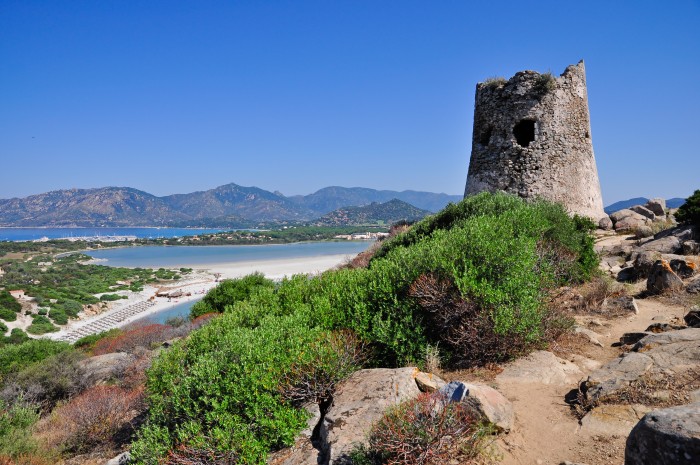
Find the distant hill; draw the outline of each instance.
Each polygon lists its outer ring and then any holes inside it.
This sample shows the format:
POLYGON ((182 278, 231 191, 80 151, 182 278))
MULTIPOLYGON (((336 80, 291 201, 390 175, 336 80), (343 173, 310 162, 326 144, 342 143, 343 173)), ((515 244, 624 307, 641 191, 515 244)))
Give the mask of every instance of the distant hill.
POLYGON ((442 209, 450 202, 457 203, 463 199, 463 195, 450 195, 442 193, 434 193, 408 190, 402 191, 379 190, 357 187, 350 188, 335 186, 331 186, 319 190, 312 194, 304 196, 294 196, 290 199, 321 215, 346 206, 361 206, 373 203, 384 203, 394 199, 401 200, 421 209, 436 212, 442 209))
MULTIPOLYGON (((604 211, 609 214, 610 214, 619 210, 631 207, 637 205, 643 205, 649 201, 649 198, 639 197, 626 200, 619 201, 612 204, 604 208, 604 211)), ((667 208, 677 208, 681 206, 685 202, 685 198, 674 198, 668 199, 666 201, 667 208)))
POLYGON ((162 200, 173 209, 182 213, 194 219, 213 218, 231 215, 253 221, 269 221, 304 220, 313 217, 316 213, 280 194, 271 192, 255 187, 243 187, 232 183, 209 190, 185 194, 179 194, 163 197, 162 200))
POLYGON ((232 183, 205 191, 159 197, 136 189, 125 187, 107 187, 91 189, 74 189, 53 191, 24 198, 0 199, 0 226, 46 227, 77 226, 91 227, 164 226, 183 225, 221 227, 251 227, 262 224, 307 222, 343 207, 369 205, 373 203, 385 203, 395 198, 429 212, 438 211, 449 203, 461 200, 462 196, 413 191, 400 192, 358 188, 328 187, 309 195, 287 197, 278 192, 271 192, 255 187, 244 187, 232 183))
POLYGON ((142 191, 126 187, 107 187, 103 188, 59 190, 18 199, 0 200, 0 226, 52 226, 57 227, 66 226, 164 226, 176 221, 188 219, 186 215, 170 208, 162 199, 142 191))
POLYGON ((326 226, 336 226, 392 224, 402 220, 411 221, 416 221, 421 219, 430 214, 430 211, 417 208, 407 203, 397 199, 393 199, 384 203, 374 202, 368 205, 357 207, 344 207, 333 211, 312 222, 314 224, 326 226))

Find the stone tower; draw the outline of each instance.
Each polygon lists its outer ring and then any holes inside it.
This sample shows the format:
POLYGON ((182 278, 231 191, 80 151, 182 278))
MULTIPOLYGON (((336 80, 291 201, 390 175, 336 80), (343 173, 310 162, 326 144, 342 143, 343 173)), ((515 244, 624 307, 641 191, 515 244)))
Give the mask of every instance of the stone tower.
POLYGON ((580 61, 577 65, 569 65, 560 77, 529 71, 518 72, 511 79, 491 79, 477 85, 476 92, 472 149, 465 192, 465 197, 482 191, 503 191, 527 198, 541 198, 563 204, 567 210, 597 220, 605 216, 591 138, 584 63, 580 61))

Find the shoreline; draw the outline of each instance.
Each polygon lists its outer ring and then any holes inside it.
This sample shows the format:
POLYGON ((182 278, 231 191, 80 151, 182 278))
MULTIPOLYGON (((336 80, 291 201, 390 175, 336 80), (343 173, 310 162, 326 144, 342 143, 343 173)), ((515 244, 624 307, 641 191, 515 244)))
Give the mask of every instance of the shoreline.
POLYGON ((313 275, 337 267, 352 258, 354 254, 335 254, 308 257, 223 263, 217 264, 187 265, 193 272, 182 279, 163 286, 145 285, 143 291, 129 294, 127 299, 116 301, 113 307, 100 314, 77 320, 72 320, 59 331, 43 336, 55 340, 63 340, 71 343, 83 336, 125 326, 137 320, 145 318, 183 303, 201 298, 222 280, 237 278, 256 272, 262 273, 268 278, 274 280, 297 274, 308 274, 313 275), (175 299, 166 297, 154 297, 158 289, 177 290, 192 294, 175 299))

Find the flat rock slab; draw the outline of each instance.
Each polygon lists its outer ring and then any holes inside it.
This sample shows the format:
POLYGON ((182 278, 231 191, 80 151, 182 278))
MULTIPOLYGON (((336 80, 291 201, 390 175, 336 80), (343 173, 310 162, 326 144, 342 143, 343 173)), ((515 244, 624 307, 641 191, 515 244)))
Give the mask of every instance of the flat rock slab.
POLYGON ((625 465, 697 465, 700 461, 700 402, 692 404, 653 411, 645 415, 634 428, 627 439, 625 454, 625 465))
POLYGON ((562 359, 547 351, 537 351, 526 356, 507 364, 504 369, 496 378, 497 383, 517 382, 522 383, 535 383, 557 385, 565 385, 577 383, 583 376, 583 372, 573 363, 562 359))
POLYGON ((621 405, 611 404, 598 406, 586 414, 581 420, 581 432, 591 435, 614 436, 627 436, 642 417, 652 409, 642 405, 621 405))
POLYGON ((327 413, 321 426, 320 436, 330 460, 329 465, 349 463, 348 455, 356 445, 365 442, 367 434, 375 422, 381 419, 387 408, 418 396, 420 391, 414 378, 417 368, 410 367, 398 369, 367 369, 356 372, 344 381, 334 396, 333 404, 327 413))
POLYGON ((663 373, 667 374, 680 373, 697 366, 700 359, 700 328, 688 328, 680 330, 668 331, 663 333, 647 335, 634 345, 631 352, 609 362, 599 369, 592 372, 586 380, 581 385, 581 390, 589 401, 599 401, 611 395, 638 379, 646 373, 663 373))

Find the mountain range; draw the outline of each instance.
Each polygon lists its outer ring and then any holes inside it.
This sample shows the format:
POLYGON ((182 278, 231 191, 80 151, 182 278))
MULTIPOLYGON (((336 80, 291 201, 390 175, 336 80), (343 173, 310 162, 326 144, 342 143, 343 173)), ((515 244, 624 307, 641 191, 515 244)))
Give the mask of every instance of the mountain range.
POLYGON ((342 207, 357 207, 388 202, 395 199, 408 203, 408 207, 417 207, 414 212, 404 205, 393 204, 387 208, 397 214, 400 209, 406 210, 406 214, 397 216, 403 218, 416 215, 418 211, 437 212, 449 203, 461 201, 462 196, 413 191, 401 192, 363 188, 327 187, 308 195, 287 197, 278 192, 271 192, 255 187, 244 187, 232 183, 204 191, 158 197, 143 191, 127 187, 111 187, 59 190, 22 198, 0 199, 0 226, 24 227, 101 226, 200 226, 223 227, 251 227, 261 223, 290 222, 304 222, 316 219, 342 207))

